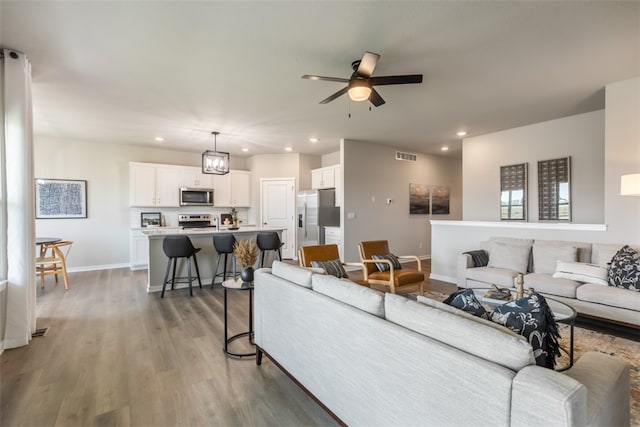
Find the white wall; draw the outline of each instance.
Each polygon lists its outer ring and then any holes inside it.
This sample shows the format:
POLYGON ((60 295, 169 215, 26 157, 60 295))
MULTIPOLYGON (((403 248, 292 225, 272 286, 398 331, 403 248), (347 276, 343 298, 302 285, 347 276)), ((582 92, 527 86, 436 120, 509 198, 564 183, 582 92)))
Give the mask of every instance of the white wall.
MULTIPOLYGON (((36 138, 34 154, 35 178, 42 178, 87 180, 88 219, 36 219, 36 236, 54 236, 74 241, 68 261, 70 270, 129 266, 129 229, 135 222, 140 210, 129 208, 128 191, 129 183, 128 162, 133 161, 172 164, 187 166, 200 166, 201 154, 197 153, 131 145, 99 144, 81 141, 73 141, 45 138, 36 138)), ((231 157, 231 167, 235 169, 245 169, 245 159, 231 157)), ((172 218, 178 214, 178 208, 165 210, 171 212, 172 218)))
MULTIPOLYGON (((606 85, 606 104, 604 112, 604 124, 602 168, 595 165, 593 174, 599 177, 601 183, 593 183, 593 195, 582 194, 584 190, 577 190, 573 200, 581 199, 574 211, 574 219, 581 218, 585 224, 567 224, 523 223, 510 225, 497 222, 474 225, 471 220, 487 221, 489 208, 487 202, 470 190, 482 191, 467 174, 470 157, 467 140, 463 146, 464 168, 464 223, 444 223, 433 226, 432 278, 455 278, 456 258, 461 252, 478 248, 479 242, 493 236, 504 236, 606 243, 630 244, 636 247, 640 242, 640 197, 620 197, 620 175, 640 172, 640 77, 606 85), (585 209, 593 210, 592 214, 582 211, 585 209)), ((505 135, 518 137, 533 144, 541 129, 547 130, 555 129, 562 133, 565 140, 554 138, 559 146, 557 152, 574 150, 578 154, 577 158, 586 160, 581 151, 597 151, 578 143, 571 135, 581 135, 585 128, 601 129, 597 122, 602 114, 600 111, 539 124, 475 138, 473 142, 501 140, 505 135)), ((469 166, 470 172, 477 180, 483 180, 481 171, 487 163, 491 169, 484 172, 489 177, 498 166, 490 156, 484 156, 469 166)), ((517 149, 512 157, 500 159, 507 164, 521 162, 523 158, 517 149)), ((577 185, 581 179, 593 180, 586 170, 573 176, 573 184, 577 185)), ((494 174, 495 185, 484 179, 484 185, 493 185, 492 194, 496 194, 498 175, 494 174)), ((535 146, 521 149, 533 156, 537 156, 535 146)), ((516 139, 511 139, 513 145, 520 142, 516 139)), ((582 136, 586 141, 590 140, 586 134, 582 136)), ((528 162, 537 158, 524 158, 528 162)), ((477 145, 471 144, 472 149, 477 149, 477 145)))
POLYGON ((484 221, 500 221, 500 166, 528 162, 528 221, 538 221, 537 161, 571 156, 571 189, 572 223, 602 223, 604 219, 604 132, 605 114, 602 110, 503 131, 463 140, 463 220, 484 221))
POLYGON ((392 251, 398 255, 412 254, 425 257, 431 254, 431 233, 428 215, 409 215, 409 183, 449 186, 451 195, 450 215, 434 215, 440 219, 461 219, 462 210, 461 173, 461 163, 459 159, 419 154, 416 162, 394 160, 396 148, 360 141, 344 140, 342 144, 342 156, 344 192, 344 204, 342 208, 345 260, 350 261, 360 261, 356 246, 360 241, 384 239, 388 240, 392 251), (389 206, 385 202, 387 197, 393 200, 389 206), (355 215, 355 219, 347 219, 350 213, 355 215))

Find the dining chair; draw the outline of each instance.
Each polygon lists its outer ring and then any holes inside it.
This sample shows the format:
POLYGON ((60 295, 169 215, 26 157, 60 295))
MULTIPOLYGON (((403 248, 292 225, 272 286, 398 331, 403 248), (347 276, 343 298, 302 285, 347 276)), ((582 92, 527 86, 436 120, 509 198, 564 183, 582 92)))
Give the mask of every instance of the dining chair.
POLYGON ((36 275, 41 279, 41 287, 44 288, 45 280, 45 276, 50 275, 54 275, 56 284, 59 282, 58 275, 62 274, 65 290, 69 289, 67 269, 66 266, 66 260, 72 245, 74 241, 60 241, 53 243, 43 244, 40 251, 40 255, 36 259, 36 275))

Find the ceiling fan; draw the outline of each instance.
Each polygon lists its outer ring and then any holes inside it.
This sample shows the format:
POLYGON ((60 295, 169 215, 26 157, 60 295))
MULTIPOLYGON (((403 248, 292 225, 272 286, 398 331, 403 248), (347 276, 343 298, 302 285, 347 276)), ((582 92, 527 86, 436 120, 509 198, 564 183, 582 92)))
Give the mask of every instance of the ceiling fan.
POLYGON ((320 104, 325 104, 330 102, 348 92, 350 98, 354 101, 363 101, 368 100, 376 107, 382 105, 386 102, 372 86, 421 83, 423 78, 422 74, 372 77, 372 74, 381 55, 375 53, 366 51, 361 60, 356 60, 352 64, 353 73, 349 79, 311 75, 303 75, 302 79, 320 80, 347 83, 347 86, 335 93, 320 102, 320 104))

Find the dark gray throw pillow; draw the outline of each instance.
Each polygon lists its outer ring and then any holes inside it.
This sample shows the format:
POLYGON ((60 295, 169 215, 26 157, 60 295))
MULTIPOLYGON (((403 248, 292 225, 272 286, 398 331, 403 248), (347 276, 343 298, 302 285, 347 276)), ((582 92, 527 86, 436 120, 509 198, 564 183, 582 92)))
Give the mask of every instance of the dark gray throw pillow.
POLYGON ((349 278, 340 260, 336 259, 337 260, 323 261, 311 261, 311 266, 315 268, 321 268, 325 270, 326 274, 334 276, 340 278, 349 278))
POLYGON ((630 246, 626 245, 613 256, 609 269, 608 280, 610 286, 628 289, 634 291, 640 291, 640 254, 630 246))
POLYGON ((443 301, 444 303, 465 311, 471 314, 486 319, 490 318, 488 313, 476 297, 472 289, 466 289, 452 293, 448 298, 443 301))
MULTIPOLYGON (((390 260, 393 265, 394 270, 401 269, 401 265, 398 258, 394 254, 390 253, 385 255, 372 255, 372 259, 377 260, 381 260, 385 259, 390 260)), ((379 271, 386 271, 390 270, 388 263, 375 263, 375 264, 379 271)))
POLYGON ((463 254, 467 254, 471 256, 475 268, 476 267, 483 267, 488 265, 489 259, 489 255, 487 251, 483 250, 475 250, 471 251, 463 252, 463 254))
POLYGON ((490 320, 502 325, 525 337, 533 348, 536 365, 551 368, 555 367, 555 358, 561 354, 558 340, 560 337, 557 325, 552 312, 543 296, 537 293, 525 297, 496 307, 490 315, 490 320))

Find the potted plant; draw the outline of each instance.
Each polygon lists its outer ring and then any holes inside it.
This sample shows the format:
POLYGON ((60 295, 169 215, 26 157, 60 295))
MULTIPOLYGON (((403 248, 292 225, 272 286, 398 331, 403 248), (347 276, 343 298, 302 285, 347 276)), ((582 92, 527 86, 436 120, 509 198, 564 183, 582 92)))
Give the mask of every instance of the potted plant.
POLYGON ((241 279, 245 282, 253 282, 253 275, 254 271, 253 266, 256 262, 258 255, 258 250, 255 242, 251 240, 237 240, 234 249, 234 255, 238 261, 239 261, 243 268, 241 272, 241 279))
POLYGON ((232 207, 230 211, 230 212, 232 219, 232 223, 233 227, 237 227, 239 226, 238 213, 236 208, 234 207, 232 207))

